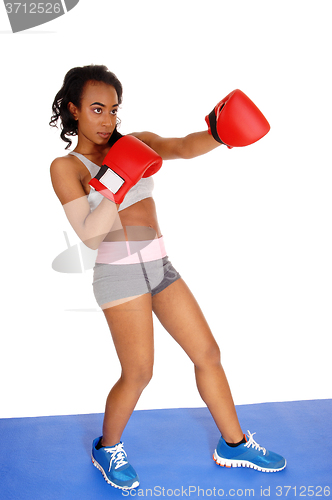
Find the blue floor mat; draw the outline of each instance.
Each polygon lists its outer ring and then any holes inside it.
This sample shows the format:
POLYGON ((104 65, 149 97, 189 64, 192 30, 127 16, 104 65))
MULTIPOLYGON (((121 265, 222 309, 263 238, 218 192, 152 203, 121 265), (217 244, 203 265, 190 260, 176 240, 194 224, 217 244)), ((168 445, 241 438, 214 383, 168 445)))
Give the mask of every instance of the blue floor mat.
POLYGON ((115 489, 106 483, 101 474, 92 464, 90 457, 92 440, 101 434, 103 414, 95 414, 47 417, 0 419, 0 500, 88 500, 131 497, 155 497, 220 498, 224 497, 241 498, 255 497, 286 498, 331 496, 332 482, 332 400, 304 401, 242 405, 236 407, 243 431, 256 432, 254 439, 261 445, 284 456, 288 460, 286 469, 277 473, 264 473, 245 468, 223 468, 214 463, 212 455, 220 436, 207 408, 148 410, 134 411, 122 438, 130 461, 139 474, 141 483, 138 489, 130 493, 115 489))

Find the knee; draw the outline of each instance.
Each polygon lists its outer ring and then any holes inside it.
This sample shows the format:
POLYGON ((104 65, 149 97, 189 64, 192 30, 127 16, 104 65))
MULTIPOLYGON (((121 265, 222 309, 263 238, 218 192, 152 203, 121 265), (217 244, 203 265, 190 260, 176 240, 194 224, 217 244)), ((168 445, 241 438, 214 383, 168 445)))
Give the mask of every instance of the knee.
POLYGON ((202 349, 194 361, 195 368, 199 369, 214 366, 220 366, 220 350, 218 344, 213 342, 205 347, 205 349, 202 349))
POLYGON ((136 366, 132 366, 129 370, 122 370, 122 377, 127 383, 141 391, 148 385, 152 378, 153 374, 153 364, 137 364, 136 366))

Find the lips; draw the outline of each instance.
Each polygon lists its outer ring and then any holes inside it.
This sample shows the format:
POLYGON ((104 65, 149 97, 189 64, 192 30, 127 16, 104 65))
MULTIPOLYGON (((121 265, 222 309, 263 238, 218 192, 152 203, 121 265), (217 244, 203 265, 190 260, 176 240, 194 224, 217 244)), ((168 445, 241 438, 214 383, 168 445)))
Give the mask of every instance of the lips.
POLYGON ((110 137, 111 135, 111 133, 107 133, 99 132, 98 135, 104 139, 106 139, 110 137))

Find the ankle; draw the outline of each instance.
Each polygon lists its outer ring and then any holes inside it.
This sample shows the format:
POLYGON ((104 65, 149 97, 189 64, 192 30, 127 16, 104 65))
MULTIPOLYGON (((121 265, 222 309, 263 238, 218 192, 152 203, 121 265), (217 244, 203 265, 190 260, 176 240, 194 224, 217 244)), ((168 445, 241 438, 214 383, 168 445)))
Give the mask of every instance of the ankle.
POLYGON ((109 447, 109 448, 113 447, 118 444, 119 444, 120 441, 119 440, 115 441, 109 440, 105 440, 102 436, 96 446, 96 449, 99 449, 103 447, 109 447))
POLYGON ((242 444, 246 443, 247 440, 246 439, 244 433, 241 440, 231 441, 233 440, 229 441, 225 440, 226 444, 231 447, 236 447, 242 444))

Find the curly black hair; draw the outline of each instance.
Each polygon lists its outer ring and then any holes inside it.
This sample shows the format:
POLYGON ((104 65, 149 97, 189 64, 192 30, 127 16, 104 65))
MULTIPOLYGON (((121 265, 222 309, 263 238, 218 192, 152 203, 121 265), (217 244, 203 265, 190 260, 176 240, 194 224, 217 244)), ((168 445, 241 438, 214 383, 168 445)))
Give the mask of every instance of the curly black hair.
MULTIPOLYGON (((76 122, 68 108, 69 101, 79 108, 80 108, 83 91, 85 84, 89 81, 96 81, 105 83, 114 87, 117 93, 119 105, 122 103, 123 90, 122 85, 116 76, 103 65, 88 65, 90 66, 76 67, 69 70, 65 76, 62 87, 56 95, 52 105, 52 116, 49 125, 57 128, 57 123, 60 118, 61 132, 60 136, 63 141, 68 143, 65 149, 67 149, 71 146, 72 142, 67 136, 76 136, 78 131, 76 122)), ((112 136, 118 135, 113 133, 112 136)))

